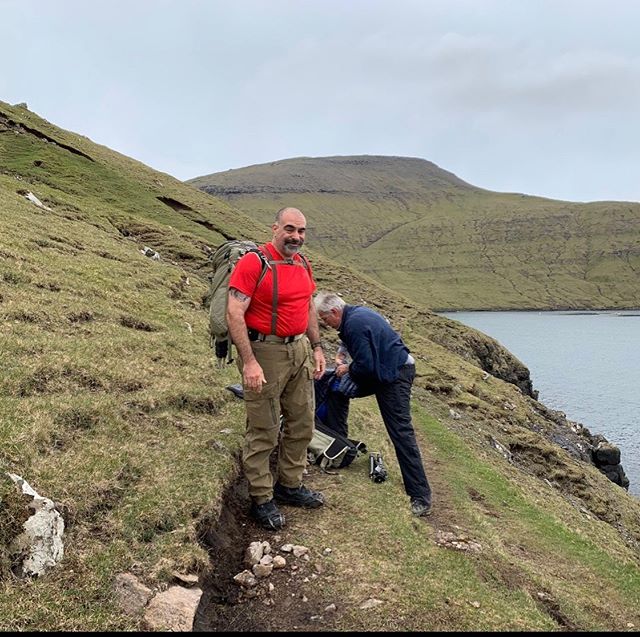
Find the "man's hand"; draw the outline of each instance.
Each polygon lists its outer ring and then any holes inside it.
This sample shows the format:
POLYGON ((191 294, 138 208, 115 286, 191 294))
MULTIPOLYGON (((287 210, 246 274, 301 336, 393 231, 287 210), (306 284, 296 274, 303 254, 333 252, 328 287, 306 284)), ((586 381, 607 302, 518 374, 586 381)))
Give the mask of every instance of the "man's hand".
POLYGON ((263 385, 267 383, 262 368, 255 358, 243 365, 243 385, 245 389, 255 392, 260 393, 263 385))
POLYGON ((337 366, 335 370, 335 373, 338 378, 340 378, 345 375, 349 371, 349 367, 346 363, 342 363, 337 366))
POLYGON ((313 355, 315 364, 314 375, 314 380, 319 380, 324 374, 326 367, 326 362, 324 354, 321 348, 319 347, 313 350, 313 355))

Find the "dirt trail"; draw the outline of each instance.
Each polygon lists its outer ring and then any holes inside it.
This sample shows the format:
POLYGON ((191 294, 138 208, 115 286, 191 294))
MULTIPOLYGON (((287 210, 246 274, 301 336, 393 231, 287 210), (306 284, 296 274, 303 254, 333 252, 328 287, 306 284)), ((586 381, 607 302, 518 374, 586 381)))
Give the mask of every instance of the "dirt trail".
MULTIPOLYGON (((284 543, 298 544, 302 529, 308 528, 309 518, 317 512, 282 506, 288 523, 282 531, 274 533, 261 529, 248 515, 249 499, 246 481, 239 470, 238 477, 227 487, 219 519, 201 532, 201 540, 208 548, 211 559, 211 569, 202 583, 203 595, 194 623, 194 631, 224 632, 231 631, 272 631, 301 632, 335 631, 340 629, 341 608, 326 610, 336 600, 331 595, 331 580, 340 576, 333 565, 321 555, 310 553, 309 559, 295 558, 290 554, 284 554, 287 560, 287 567, 279 571, 275 570, 254 588, 245 590, 233 582, 233 577, 246 568, 243 562, 245 548, 253 541, 269 541, 275 554, 284 543)), ((432 516, 413 520, 416 525, 429 524, 433 529, 427 533, 433 537, 437 529, 456 532, 456 511, 448 505, 447 486, 438 479, 437 461, 425 454, 425 463, 435 498, 432 516)), ((340 497, 339 491, 344 485, 315 466, 310 466, 304 482, 311 488, 323 491, 331 497, 340 497)))

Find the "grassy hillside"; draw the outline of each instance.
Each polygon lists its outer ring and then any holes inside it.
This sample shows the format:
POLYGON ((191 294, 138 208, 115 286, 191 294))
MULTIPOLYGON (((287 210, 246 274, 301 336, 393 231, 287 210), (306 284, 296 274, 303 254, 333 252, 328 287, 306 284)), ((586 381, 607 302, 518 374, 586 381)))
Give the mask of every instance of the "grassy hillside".
MULTIPOLYGON (((640 502, 612 483, 589 462, 589 432, 533 399, 527 369, 494 341, 433 313, 364 275, 308 248, 320 286, 338 290, 351 302, 367 302, 382 311, 402 333, 418 361, 413 406, 416 430, 436 499, 432 518, 423 521, 411 517, 395 460, 374 400, 354 401, 350 432, 384 454, 391 479, 380 486, 369 482, 364 458, 334 476, 309 467, 307 483, 326 492, 328 504, 318 511, 287 510, 288 525, 276 540, 246 519, 247 500, 236 460, 244 430, 244 407, 225 387, 239 380, 236 367, 216 368, 208 345, 203 307, 207 250, 229 236, 268 237, 263 226, 219 200, 20 109, 0 102, 0 357, 0 630, 141 630, 141 616, 126 614, 115 601, 114 584, 117 574, 129 571, 157 592, 186 574, 196 574, 205 591, 196 626, 219 630, 626 630, 640 625, 640 502), (10 546, 28 512, 4 472, 20 474, 37 492, 55 501, 66 522, 64 560, 41 578, 25 581, 12 573, 17 560, 10 546), (242 596, 230 578, 241 570, 243 548, 257 539, 307 545, 311 558, 273 576, 274 592, 260 587, 255 597, 242 596), (140 253, 146 245, 162 257, 157 261, 140 253), (380 601, 372 610, 360 609, 370 597, 380 601), (48 210, 25 198, 32 192, 48 210)), ((326 353, 331 354, 335 336, 325 333, 326 353)))
POLYGON ((261 221, 268 222, 272 210, 291 202, 306 212, 310 219, 309 241, 328 256, 351 265, 409 297, 435 310, 500 309, 627 308, 640 306, 640 204, 616 202, 572 203, 516 194, 495 193, 472 186, 427 161, 413 158, 363 156, 289 159, 195 178, 190 183, 224 200, 261 221))

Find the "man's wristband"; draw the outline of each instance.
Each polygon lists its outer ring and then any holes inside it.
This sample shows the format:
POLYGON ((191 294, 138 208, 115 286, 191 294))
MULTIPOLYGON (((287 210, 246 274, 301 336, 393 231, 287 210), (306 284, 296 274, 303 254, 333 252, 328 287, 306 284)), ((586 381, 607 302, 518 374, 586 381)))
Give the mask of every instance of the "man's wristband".
POLYGON ((318 347, 322 347, 322 343, 319 341, 318 341, 311 343, 311 345, 312 349, 316 349, 318 347))

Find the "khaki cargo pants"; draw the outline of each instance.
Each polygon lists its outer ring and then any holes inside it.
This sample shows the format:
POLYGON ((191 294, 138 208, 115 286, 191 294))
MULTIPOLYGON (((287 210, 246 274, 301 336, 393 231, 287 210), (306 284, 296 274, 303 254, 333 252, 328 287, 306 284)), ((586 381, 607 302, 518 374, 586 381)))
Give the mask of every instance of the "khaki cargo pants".
MULTIPOLYGON (((270 470, 269 458, 279 442, 277 476, 278 481, 285 487, 299 487, 307 461, 307 448, 313 434, 315 397, 313 375, 314 365, 309 340, 304 336, 291 344, 254 341, 251 345, 256 358, 262 368, 267 382, 259 393, 244 389, 247 423, 242 459, 244 472, 249 484, 249 493, 258 505, 268 501, 273 497, 273 477, 270 470), (284 421, 282 434, 280 430, 280 413, 284 421)), ((238 357, 238 367, 242 374, 242 360, 238 357)))

